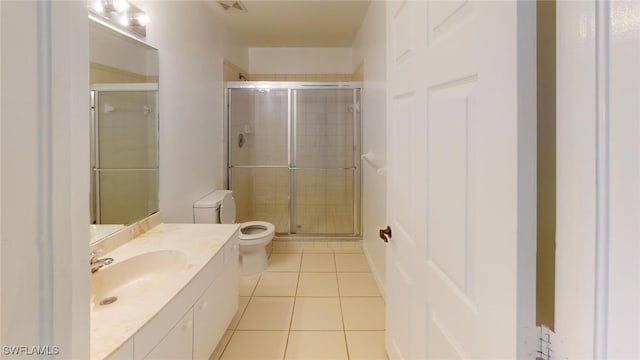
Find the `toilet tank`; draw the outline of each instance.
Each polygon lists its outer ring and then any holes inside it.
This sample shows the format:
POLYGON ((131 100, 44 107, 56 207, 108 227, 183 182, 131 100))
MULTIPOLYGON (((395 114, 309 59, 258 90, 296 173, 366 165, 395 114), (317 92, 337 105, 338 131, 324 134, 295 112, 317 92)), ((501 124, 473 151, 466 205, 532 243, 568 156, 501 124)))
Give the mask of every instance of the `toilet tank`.
POLYGON ((194 203, 193 207, 194 219, 194 223, 203 223, 216 224, 218 223, 231 224, 235 223, 236 219, 235 199, 231 190, 217 190, 208 194, 194 203))
POLYGON ((202 198, 196 201, 193 205, 193 213, 194 223, 207 224, 215 224, 220 223, 220 216, 219 212, 221 203, 225 194, 217 190, 206 195, 202 198))

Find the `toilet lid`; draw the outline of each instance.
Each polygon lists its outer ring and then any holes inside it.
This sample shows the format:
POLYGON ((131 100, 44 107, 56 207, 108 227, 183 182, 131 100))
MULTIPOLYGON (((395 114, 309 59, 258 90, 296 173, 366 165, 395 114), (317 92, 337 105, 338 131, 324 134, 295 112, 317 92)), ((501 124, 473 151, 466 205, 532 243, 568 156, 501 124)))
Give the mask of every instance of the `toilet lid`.
POLYGON ((235 201, 231 192, 228 192, 223 198, 220 207, 220 222, 223 224, 234 224, 236 220, 236 212, 235 201))
POLYGON ((240 240, 246 241, 247 240, 253 240, 262 238, 269 234, 274 234, 275 230, 275 226, 269 222, 259 221, 252 221, 248 222, 241 223, 241 230, 239 236, 240 240), (252 228, 265 229, 262 231, 252 231, 249 233, 242 231, 248 228, 252 228))

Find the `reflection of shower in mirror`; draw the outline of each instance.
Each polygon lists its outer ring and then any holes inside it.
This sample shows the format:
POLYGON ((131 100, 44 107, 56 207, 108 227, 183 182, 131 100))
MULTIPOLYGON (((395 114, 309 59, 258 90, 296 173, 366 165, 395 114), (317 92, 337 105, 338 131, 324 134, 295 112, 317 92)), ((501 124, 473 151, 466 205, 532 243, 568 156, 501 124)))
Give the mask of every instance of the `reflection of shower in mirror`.
MULTIPOLYGON (((141 110, 138 108, 125 109, 121 108, 117 109, 110 103, 105 103, 103 106, 103 113, 105 114, 109 114, 113 112, 137 112, 141 110)), ((145 106, 142 107, 142 113, 145 115, 150 115, 153 111, 151 107, 145 105, 145 106)))
POLYGON ((91 209, 91 224, 130 224, 158 211, 158 176, 159 172, 158 153, 158 83, 105 83, 91 85, 92 94, 91 99, 91 189, 92 202, 91 209))

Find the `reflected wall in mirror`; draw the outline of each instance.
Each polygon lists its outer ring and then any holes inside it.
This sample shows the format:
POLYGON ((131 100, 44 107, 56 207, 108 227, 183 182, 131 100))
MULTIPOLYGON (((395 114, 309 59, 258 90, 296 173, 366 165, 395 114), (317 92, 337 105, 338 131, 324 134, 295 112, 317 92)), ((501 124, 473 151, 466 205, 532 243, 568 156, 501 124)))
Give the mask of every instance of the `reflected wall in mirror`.
POLYGON ((91 242, 95 241, 159 211, 158 196, 159 161, 158 154, 158 50, 144 43, 121 33, 105 25, 90 19, 90 85, 91 107, 90 118, 91 124, 90 175, 91 179, 90 210, 90 223, 91 242))

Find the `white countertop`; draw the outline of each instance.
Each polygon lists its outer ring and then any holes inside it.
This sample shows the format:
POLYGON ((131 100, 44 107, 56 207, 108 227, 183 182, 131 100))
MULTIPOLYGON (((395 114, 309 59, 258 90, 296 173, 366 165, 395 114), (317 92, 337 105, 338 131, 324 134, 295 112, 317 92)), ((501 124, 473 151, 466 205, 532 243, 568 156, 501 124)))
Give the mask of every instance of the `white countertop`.
POLYGON ((90 345, 91 359, 104 359, 118 349, 149 321, 193 279, 239 229, 239 225, 211 224, 160 224, 142 235, 99 257, 110 257, 114 259, 113 266, 119 262, 138 255, 159 250, 180 250, 185 254, 187 264, 183 269, 176 271, 158 286, 151 289, 138 299, 129 299, 125 302, 102 306, 94 306, 92 301, 90 317, 91 324, 90 345))

